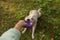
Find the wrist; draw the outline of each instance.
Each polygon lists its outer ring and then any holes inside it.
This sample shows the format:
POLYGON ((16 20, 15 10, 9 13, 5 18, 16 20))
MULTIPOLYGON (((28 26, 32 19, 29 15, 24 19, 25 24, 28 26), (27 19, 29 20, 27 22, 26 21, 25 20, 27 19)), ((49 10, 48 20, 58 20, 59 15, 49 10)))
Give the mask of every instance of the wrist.
POLYGON ((20 30, 22 26, 15 26, 14 28, 18 30, 20 30))

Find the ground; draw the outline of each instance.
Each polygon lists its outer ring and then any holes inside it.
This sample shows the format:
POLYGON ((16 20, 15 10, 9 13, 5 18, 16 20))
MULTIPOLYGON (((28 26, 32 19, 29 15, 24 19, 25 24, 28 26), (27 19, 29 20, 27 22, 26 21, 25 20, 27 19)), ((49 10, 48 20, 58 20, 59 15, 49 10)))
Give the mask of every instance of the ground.
MULTIPOLYGON (((0 0, 0 35, 6 31, 10 28, 14 27, 14 26, 19 20, 23 19, 28 15, 30 10, 35 9, 43 8, 41 10, 41 12, 42 14, 40 18, 38 19, 37 26, 35 33, 35 40, 60 40, 60 0, 0 0)), ((31 37, 31 29, 28 29, 25 34, 22 35, 20 40, 32 40, 31 37)), ((22 29, 21 28, 21 30, 22 30, 22 29)))

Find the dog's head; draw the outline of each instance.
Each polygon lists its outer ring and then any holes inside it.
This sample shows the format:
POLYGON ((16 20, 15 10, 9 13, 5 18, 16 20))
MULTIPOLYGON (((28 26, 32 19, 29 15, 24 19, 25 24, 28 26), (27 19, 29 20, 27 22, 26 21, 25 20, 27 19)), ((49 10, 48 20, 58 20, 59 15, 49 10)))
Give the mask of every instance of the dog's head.
POLYGON ((38 19, 41 15, 41 14, 40 10, 42 9, 37 9, 39 10, 32 10, 28 13, 30 14, 24 19, 27 20, 32 21, 37 20, 37 17, 38 19))
POLYGON ((29 15, 32 15, 38 18, 41 16, 41 9, 37 9, 39 10, 31 10, 29 13, 29 15))

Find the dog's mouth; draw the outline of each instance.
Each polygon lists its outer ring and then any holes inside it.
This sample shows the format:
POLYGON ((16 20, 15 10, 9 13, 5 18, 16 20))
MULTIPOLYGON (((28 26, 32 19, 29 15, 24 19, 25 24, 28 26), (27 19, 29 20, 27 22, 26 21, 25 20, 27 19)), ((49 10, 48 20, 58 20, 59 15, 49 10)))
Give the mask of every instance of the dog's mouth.
POLYGON ((27 19, 27 21, 34 23, 34 21, 30 19, 27 19))
POLYGON ((30 19, 27 19, 27 21, 32 22, 34 22, 30 19))
POLYGON ((27 21, 30 21, 30 19, 27 19, 27 21))

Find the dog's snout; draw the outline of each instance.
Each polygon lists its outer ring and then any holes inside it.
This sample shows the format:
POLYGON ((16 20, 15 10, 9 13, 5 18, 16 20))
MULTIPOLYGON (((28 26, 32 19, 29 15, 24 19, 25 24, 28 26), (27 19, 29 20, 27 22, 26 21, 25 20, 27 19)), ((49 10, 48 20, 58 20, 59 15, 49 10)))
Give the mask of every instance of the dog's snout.
POLYGON ((27 19, 27 21, 30 21, 30 19, 27 19))

